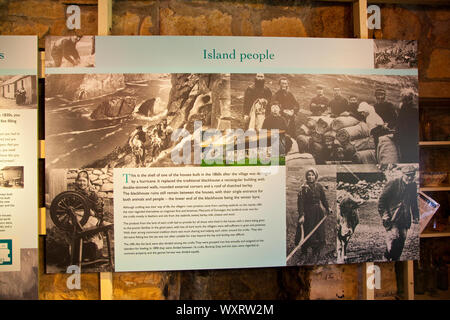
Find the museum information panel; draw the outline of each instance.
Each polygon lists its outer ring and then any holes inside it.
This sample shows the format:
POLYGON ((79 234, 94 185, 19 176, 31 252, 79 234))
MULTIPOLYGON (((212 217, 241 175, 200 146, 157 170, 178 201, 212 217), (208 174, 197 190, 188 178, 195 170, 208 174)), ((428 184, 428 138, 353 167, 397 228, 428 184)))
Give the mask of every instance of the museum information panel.
POLYGON ((419 214, 417 202, 418 162, 418 73, 415 41, 386 41, 354 39, 232 37, 187 37, 75 36, 71 37, 46 37, 46 186, 47 211, 46 272, 65 272, 70 265, 81 266, 82 272, 210 269, 348 263, 418 259, 419 250, 419 214))
POLYGON ((0 299, 37 299, 37 276, 38 254, 37 218, 38 214, 37 147, 38 143, 37 134, 37 36, 0 36, 0 299))

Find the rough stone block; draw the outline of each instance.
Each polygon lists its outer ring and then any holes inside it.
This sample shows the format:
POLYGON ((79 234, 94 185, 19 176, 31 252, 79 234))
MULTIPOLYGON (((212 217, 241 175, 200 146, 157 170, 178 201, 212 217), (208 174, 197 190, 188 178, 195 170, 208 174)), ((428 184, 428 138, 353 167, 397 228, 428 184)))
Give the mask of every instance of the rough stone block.
POLYGON ((381 10, 381 14, 382 18, 381 23, 381 27, 383 34, 383 38, 388 39, 415 40, 419 39, 423 33, 423 29, 422 22, 418 15, 411 10, 396 6, 384 6, 381 10))
POLYGON ((450 78, 450 50, 446 49, 435 49, 431 54, 430 59, 429 66, 426 73, 427 77, 431 79, 450 78))
POLYGON ((419 84, 419 96, 422 97, 450 97, 450 82, 444 81, 421 81, 419 84))
POLYGON ((386 300, 394 299, 397 294, 397 285, 395 269, 395 262, 391 262, 387 263, 376 263, 376 265, 380 267, 381 277, 380 289, 375 289, 375 299, 386 300))
POLYGON ((254 27, 255 21, 253 20, 254 16, 250 10, 240 10, 240 14, 239 18, 240 22, 238 26, 238 34, 234 34, 236 35, 243 36, 256 36, 255 25, 254 27))
POLYGON ((178 294, 177 292, 179 284, 177 280, 178 278, 178 273, 174 272, 144 272, 134 273, 127 272, 123 273, 113 273, 113 298, 119 300, 126 300, 130 299, 141 300, 161 300, 178 298, 178 294))
POLYGON ((102 185, 101 190, 103 192, 108 192, 113 191, 113 184, 109 183, 106 183, 102 185))
POLYGON ((303 8, 299 13, 309 36, 316 37, 335 37, 340 38, 344 37, 353 38, 352 7, 350 4, 337 4, 335 5, 331 5, 315 6, 311 8, 303 8))
POLYGON ((139 30, 139 35, 152 35, 151 29, 153 25, 152 20, 150 16, 146 16, 142 21, 139 30))
POLYGON ((97 194, 99 198, 106 198, 107 197, 107 193, 103 192, 98 192, 98 194, 97 194))
POLYGON ((450 21, 450 9, 447 7, 441 7, 437 9, 432 7, 427 10, 426 11, 427 14, 429 18, 433 21, 439 21, 443 22, 446 21, 450 21))
MULTIPOLYGON (((73 180, 77 178, 77 172, 68 172, 66 176, 67 179, 73 179, 73 180)), ((91 177, 90 177, 91 179, 93 178, 91 177)))
POLYGON ((65 14, 66 6, 62 2, 58 1, 39 1, 35 0, 21 1, 14 0, 9 2, 8 11, 9 16, 18 16, 32 18, 36 18, 43 19, 41 18, 51 19, 64 18, 65 14))
POLYGON ((96 186, 102 186, 103 182, 102 180, 95 180, 91 182, 93 183, 92 184, 96 186))
POLYGON ((310 300, 350 300, 358 298, 358 268, 356 264, 352 264, 350 265, 336 265, 318 266, 314 267, 311 273, 310 284, 311 291, 310 292, 310 300))
POLYGON ((272 36, 295 37, 306 37, 307 35, 305 28, 302 21, 298 18, 292 17, 282 17, 269 20, 265 20, 261 22, 262 34, 264 36, 272 36))
MULTIPOLYGON (((67 288, 67 280, 70 274, 44 274, 44 251, 39 249, 39 300, 97 300, 100 298, 99 277, 98 273, 81 274, 81 290, 71 290, 67 288)), ((44 241, 44 237, 39 237, 39 247, 42 248, 45 246, 44 241)))
POLYGON ((449 25, 450 21, 449 20, 443 21, 438 21, 440 20, 436 21, 432 21, 432 32, 431 32, 433 39, 433 47, 438 47, 449 48, 450 46, 450 38, 449 25))
POLYGON ((168 8, 160 9, 160 31, 161 35, 213 35, 217 36, 224 35, 232 35, 231 28, 231 23, 232 17, 218 10, 207 11, 203 14, 195 16, 180 15, 168 8))
POLYGON ((219 270, 203 271, 186 271, 181 273, 180 299, 277 299, 279 295, 278 279, 278 270, 275 268, 261 268, 259 269, 219 270))
POLYGON ((137 14, 129 12, 126 12, 125 15, 121 16, 115 15, 113 17, 113 28, 114 34, 129 35, 138 35, 139 33, 139 28, 140 18, 137 14))

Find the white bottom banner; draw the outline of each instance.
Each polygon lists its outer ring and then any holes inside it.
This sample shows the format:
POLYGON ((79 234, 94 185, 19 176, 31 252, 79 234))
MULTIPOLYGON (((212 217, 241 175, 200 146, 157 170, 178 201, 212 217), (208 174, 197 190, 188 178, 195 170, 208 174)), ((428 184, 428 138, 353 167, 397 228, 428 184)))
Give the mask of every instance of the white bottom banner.
POLYGON ((286 257, 285 240, 286 221, 285 202, 285 168, 277 166, 247 167, 201 167, 126 169, 114 169, 115 271, 142 271, 229 268, 284 266, 286 257))

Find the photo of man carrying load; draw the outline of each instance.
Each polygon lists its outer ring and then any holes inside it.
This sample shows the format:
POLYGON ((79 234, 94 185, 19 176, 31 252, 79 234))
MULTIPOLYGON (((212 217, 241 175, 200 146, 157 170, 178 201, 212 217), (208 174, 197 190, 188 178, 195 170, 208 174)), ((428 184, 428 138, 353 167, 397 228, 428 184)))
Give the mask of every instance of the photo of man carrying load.
POLYGON ((95 36, 85 36, 75 35, 73 36, 57 36, 47 37, 46 41, 50 43, 45 47, 50 48, 50 52, 45 57, 45 67, 95 67, 95 36))

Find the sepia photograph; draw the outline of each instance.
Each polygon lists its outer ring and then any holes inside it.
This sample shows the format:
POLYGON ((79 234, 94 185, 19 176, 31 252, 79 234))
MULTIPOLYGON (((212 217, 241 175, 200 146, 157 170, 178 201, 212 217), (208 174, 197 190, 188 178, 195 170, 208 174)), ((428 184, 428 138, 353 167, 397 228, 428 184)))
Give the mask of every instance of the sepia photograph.
POLYGON ((301 165, 313 164, 318 165, 341 164, 381 164, 418 162, 418 86, 417 77, 407 76, 363 75, 346 75, 264 74, 231 74, 231 108, 241 121, 241 127, 245 129, 278 129, 286 135, 289 147, 286 153, 286 160, 301 165))
POLYGON ((210 129, 215 129, 221 132, 234 127, 238 121, 230 113, 229 75, 223 74, 85 74, 57 75, 53 74, 46 77, 46 122, 54 124, 46 127, 46 168, 96 167, 123 168, 176 166, 171 157, 171 152, 178 145, 185 143, 184 138, 191 143, 195 122, 201 122, 200 132, 210 129), (188 133, 172 141, 172 133, 179 128, 188 133))
POLYGON ((288 166, 286 174, 286 242, 287 256, 286 265, 291 266, 301 265, 330 264, 335 263, 336 257, 336 165, 324 166, 298 167, 288 166))
POLYGON ((73 74, 69 75, 49 75, 46 79, 46 122, 54 124, 46 127, 46 162, 47 168, 95 167, 136 167, 149 165, 158 154, 167 140, 164 135, 168 129, 163 122, 167 115, 167 105, 171 88, 170 74, 73 74), (131 149, 136 149, 137 139, 142 144, 150 144, 151 140, 157 140, 162 145, 158 148, 152 145, 144 154, 137 156, 139 152, 131 149))
POLYGON ((0 188, 24 188, 24 167, 22 166, 7 166, 0 169, 0 188))
POLYGON ((37 109, 37 79, 36 75, 4 75, 0 77, 0 109, 37 109))
POLYGON ((14 271, 0 272, 0 300, 38 300, 38 249, 22 248, 20 251, 20 271, 14 271))
POLYGON ((391 164, 387 165, 337 165, 337 208, 338 212, 337 237, 337 263, 357 263, 369 261, 395 261, 416 260, 419 256, 419 213, 417 197, 418 187, 418 164, 391 164))
POLYGON ((376 39, 374 42, 374 60, 375 68, 392 69, 401 69, 418 68, 417 49, 417 40, 392 40, 376 39))
POLYGON ((74 265, 80 268, 82 273, 97 272, 114 272, 114 237, 113 173, 113 169, 90 169, 60 169, 50 170, 46 175, 46 248, 46 273, 65 273, 68 267, 74 265))
POLYGON ((74 35, 72 36, 47 36, 45 45, 46 49, 45 62, 45 67, 95 67, 95 36, 86 36, 74 35))

